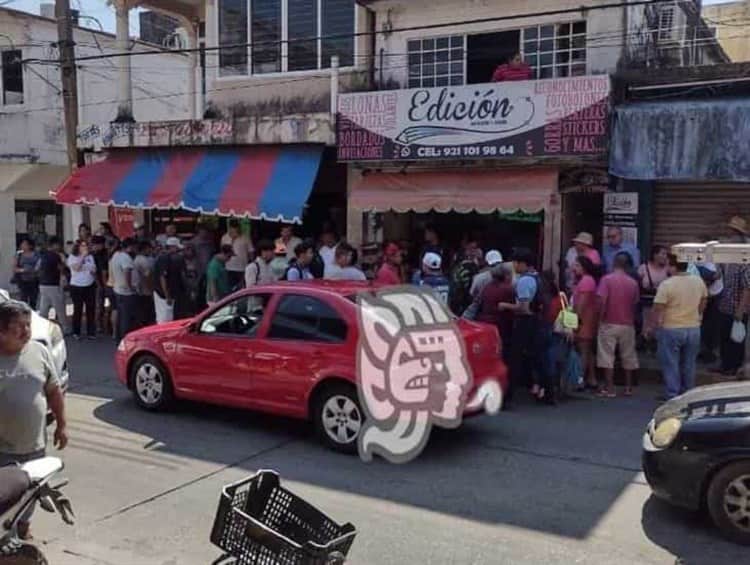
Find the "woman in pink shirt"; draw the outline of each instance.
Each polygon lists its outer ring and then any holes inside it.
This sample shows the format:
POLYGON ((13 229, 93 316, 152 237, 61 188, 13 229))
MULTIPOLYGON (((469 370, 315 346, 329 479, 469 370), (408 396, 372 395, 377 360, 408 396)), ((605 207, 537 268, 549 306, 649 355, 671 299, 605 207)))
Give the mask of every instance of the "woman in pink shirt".
POLYGON ((596 293, 597 285, 594 275, 598 269, 589 258, 584 255, 577 258, 573 265, 573 272, 577 280, 573 295, 573 307, 579 318, 579 327, 575 336, 575 341, 581 357, 586 384, 586 388, 596 390, 598 386, 596 372, 594 349, 594 342, 597 334, 599 314, 599 305, 596 293))

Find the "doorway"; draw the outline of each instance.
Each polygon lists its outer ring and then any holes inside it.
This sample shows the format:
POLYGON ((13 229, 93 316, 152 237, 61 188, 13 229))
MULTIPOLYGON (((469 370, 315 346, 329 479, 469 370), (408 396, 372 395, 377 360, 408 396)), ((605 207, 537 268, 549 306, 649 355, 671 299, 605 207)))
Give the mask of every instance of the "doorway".
POLYGON ((497 66, 508 62, 520 49, 520 30, 471 35, 467 35, 467 84, 487 83, 491 81, 494 72, 497 66))

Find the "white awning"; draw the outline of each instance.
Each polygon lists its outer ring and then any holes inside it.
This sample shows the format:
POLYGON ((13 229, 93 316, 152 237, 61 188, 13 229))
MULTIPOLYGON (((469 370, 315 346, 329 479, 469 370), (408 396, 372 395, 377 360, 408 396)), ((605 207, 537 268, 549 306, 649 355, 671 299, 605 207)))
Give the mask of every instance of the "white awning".
MULTIPOLYGON (((10 165, 17 167, 26 167, 23 172, 7 183, 0 181, 0 190, 11 194, 17 199, 52 199, 51 192, 55 191, 69 176, 69 170, 67 166, 51 165, 10 165)), ((0 167, 0 175, 4 170, 0 167)))

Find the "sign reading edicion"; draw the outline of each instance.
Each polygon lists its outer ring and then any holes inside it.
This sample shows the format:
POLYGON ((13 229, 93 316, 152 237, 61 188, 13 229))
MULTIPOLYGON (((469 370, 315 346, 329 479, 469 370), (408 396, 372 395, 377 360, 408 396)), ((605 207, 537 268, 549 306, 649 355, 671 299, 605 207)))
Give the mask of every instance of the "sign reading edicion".
POLYGON ((342 161, 387 160, 419 160, 461 158, 487 158, 535 156, 597 155, 606 151, 610 85, 609 77, 597 76, 483 84, 449 87, 426 88, 343 94, 339 96, 337 129, 338 143, 338 159, 342 161))

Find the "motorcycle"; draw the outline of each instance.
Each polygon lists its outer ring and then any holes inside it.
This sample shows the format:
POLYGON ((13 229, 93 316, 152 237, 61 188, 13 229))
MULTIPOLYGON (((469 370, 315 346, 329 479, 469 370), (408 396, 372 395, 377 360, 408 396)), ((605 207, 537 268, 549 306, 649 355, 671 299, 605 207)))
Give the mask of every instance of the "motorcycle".
POLYGON ((70 501, 64 496, 61 489, 69 483, 65 479, 53 486, 50 481, 65 467, 60 459, 53 457, 45 457, 22 464, 0 467, 0 565, 47 565, 48 561, 38 547, 20 539, 18 531, 19 523, 32 506, 38 503, 41 508, 48 512, 58 513, 66 524, 70 525, 74 524, 74 515, 70 501))

